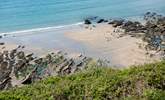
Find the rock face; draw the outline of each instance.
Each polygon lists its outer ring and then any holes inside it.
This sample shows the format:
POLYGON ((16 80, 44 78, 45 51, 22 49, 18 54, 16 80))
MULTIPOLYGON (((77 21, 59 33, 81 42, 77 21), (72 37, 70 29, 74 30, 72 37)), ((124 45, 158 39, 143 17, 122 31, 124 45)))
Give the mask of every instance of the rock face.
POLYGON ((20 86, 24 84, 30 84, 36 81, 40 80, 49 76, 62 75, 66 75, 75 73, 77 71, 84 69, 86 64, 87 64, 90 59, 87 58, 82 56, 75 58, 77 59, 70 58, 60 52, 58 53, 53 53, 49 54, 42 58, 37 58, 33 57, 33 53, 29 54, 26 55, 22 49, 22 45, 21 47, 19 47, 10 51, 6 51, 0 52, 0 90, 7 89, 16 86, 20 86))

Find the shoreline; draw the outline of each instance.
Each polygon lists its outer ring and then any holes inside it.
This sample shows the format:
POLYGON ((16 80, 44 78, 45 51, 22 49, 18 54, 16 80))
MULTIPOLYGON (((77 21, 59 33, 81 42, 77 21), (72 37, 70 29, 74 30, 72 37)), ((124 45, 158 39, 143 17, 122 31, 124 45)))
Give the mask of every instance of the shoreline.
MULTIPOLYGON (((81 26, 85 23, 82 21, 77 22, 68 24, 55 25, 46 27, 40 27, 29 29, 21 29, 13 31, 4 32, 0 32, 0 35, 9 34, 7 35, 12 35, 22 33, 33 32, 48 31, 55 30, 59 30, 63 28, 65 29, 66 28, 77 26, 81 26)), ((119 18, 121 17, 117 18, 119 17, 113 17, 111 18, 110 16, 109 20, 114 19, 124 19, 134 21, 134 20, 142 22, 142 18, 143 19, 141 15, 137 15, 139 16, 130 16, 119 18)), ((102 19, 102 17, 97 17, 100 19, 102 19)), ((88 18, 87 16, 86 18, 88 18)))
POLYGON ((160 61, 160 57, 161 58, 159 54, 156 55, 156 57, 151 57, 147 55, 148 51, 144 50, 144 48, 139 48, 139 44, 145 44, 142 40, 137 38, 130 35, 125 35, 123 29, 119 28, 115 28, 111 25, 110 25, 108 20, 108 22, 98 23, 97 22, 94 24, 88 25, 80 23, 79 24, 67 25, 67 27, 59 27, 39 28, 35 30, 27 30, 23 31, 11 32, 12 33, 18 33, 18 34, 12 35, 8 35, 4 36, 1 40, 10 44, 11 43, 19 45, 24 45, 28 47, 30 51, 36 53, 41 52, 40 54, 42 55, 48 53, 50 50, 50 52, 59 50, 67 53, 74 54, 81 54, 85 56, 91 57, 95 59, 101 59, 111 63, 108 65, 117 67, 122 68, 127 66, 138 65, 155 62, 156 61, 160 61), (25 34, 19 34, 19 33, 23 32, 25 34))
POLYGON ((22 30, 7 32, 1 32, 0 35, 5 35, 3 34, 12 35, 23 33, 22 34, 24 33, 33 32, 48 31, 51 30, 49 31, 54 30, 59 30, 63 28, 65 29, 66 28, 72 27, 76 26, 83 25, 83 22, 77 22, 77 23, 62 25, 61 25, 46 27, 37 28, 29 29, 22 30))

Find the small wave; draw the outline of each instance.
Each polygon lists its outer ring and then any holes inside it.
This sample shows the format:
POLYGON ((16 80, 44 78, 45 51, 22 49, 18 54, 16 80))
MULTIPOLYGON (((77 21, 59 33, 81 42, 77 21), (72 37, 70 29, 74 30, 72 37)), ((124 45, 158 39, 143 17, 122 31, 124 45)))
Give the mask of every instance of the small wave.
POLYGON ((66 25, 56 26, 41 28, 37 28, 25 30, 18 31, 10 32, 0 33, 0 35, 9 34, 7 35, 17 34, 24 33, 37 32, 49 30, 54 29, 54 30, 58 30, 64 28, 75 26, 82 25, 83 23, 84 22, 80 22, 78 23, 66 25))

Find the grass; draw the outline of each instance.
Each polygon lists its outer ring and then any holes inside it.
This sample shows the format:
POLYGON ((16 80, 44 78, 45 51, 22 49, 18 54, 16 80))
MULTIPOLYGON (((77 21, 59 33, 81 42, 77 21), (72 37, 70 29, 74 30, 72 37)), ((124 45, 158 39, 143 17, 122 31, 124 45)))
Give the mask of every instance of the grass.
POLYGON ((165 100, 165 61, 164 61, 157 63, 153 64, 149 64, 142 66, 135 66, 128 69, 120 70, 97 66, 95 63, 91 63, 86 67, 89 68, 83 71, 72 75, 66 76, 62 76, 50 77, 37 83, 19 88, 15 88, 8 90, 0 92, 0 100, 69 100, 108 100, 161 100, 165 100))

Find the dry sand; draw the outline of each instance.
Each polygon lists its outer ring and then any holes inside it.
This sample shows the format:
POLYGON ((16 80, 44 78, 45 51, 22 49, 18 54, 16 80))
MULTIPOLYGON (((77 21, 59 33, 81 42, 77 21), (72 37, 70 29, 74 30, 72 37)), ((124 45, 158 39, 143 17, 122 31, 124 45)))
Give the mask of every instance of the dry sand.
POLYGON ((114 29, 111 25, 105 24, 97 24, 96 27, 90 26, 88 27, 90 28, 85 28, 86 26, 82 29, 81 30, 73 31, 66 33, 66 36, 77 41, 81 42, 92 49, 100 52, 100 56, 109 56, 111 60, 109 61, 113 64, 111 65, 129 66, 134 65, 141 65, 147 63, 155 62, 160 60, 160 56, 156 56, 152 57, 148 55, 146 55, 147 51, 145 49, 141 48, 139 48, 139 44, 144 44, 140 38, 137 38, 126 35, 127 36, 119 37, 124 33, 121 29, 120 32, 114 32, 115 28, 114 29))

